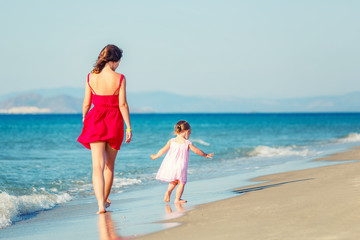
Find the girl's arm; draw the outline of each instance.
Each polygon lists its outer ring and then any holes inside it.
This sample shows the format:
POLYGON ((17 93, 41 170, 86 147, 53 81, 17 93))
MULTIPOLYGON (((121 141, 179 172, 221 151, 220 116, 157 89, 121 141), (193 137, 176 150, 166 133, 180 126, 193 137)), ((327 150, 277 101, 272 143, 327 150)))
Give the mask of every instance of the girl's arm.
POLYGON ((213 153, 207 154, 205 153, 201 150, 195 147, 194 145, 190 144, 189 147, 193 152, 201 156, 208 158, 213 158, 211 157, 215 154, 213 153))
POLYGON ((131 126, 129 113, 129 109, 126 97, 126 80, 124 75, 123 78, 120 88, 119 95, 119 108, 126 125, 127 128, 126 133, 126 138, 125 142, 128 143, 130 143, 132 136, 131 126))
POLYGON ((91 90, 86 80, 85 95, 83 103, 83 123, 84 121, 86 116, 91 106, 91 102, 92 98, 91 90))
POLYGON ((154 155, 151 155, 151 158, 154 160, 158 158, 168 151, 170 147, 171 141, 170 139, 165 146, 161 149, 160 149, 158 153, 154 155))

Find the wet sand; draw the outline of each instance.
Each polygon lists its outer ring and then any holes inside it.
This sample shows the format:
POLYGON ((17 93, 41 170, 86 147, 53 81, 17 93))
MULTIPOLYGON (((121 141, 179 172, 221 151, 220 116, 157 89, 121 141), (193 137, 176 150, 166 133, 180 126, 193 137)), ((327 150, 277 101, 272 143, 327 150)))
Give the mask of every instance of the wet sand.
POLYGON ((252 180, 263 182, 250 186, 233 190, 241 195, 232 198, 197 206, 195 210, 187 212, 185 216, 167 221, 181 223, 180 226, 143 236, 135 239, 154 239, 158 240, 165 239, 175 240, 180 239, 259 239, 264 240, 271 239, 275 240, 310 239, 318 240, 327 239, 360 239, 360 162, 345 162, 349 160, 360 160, 360 146, 345 152, 316 160, 345 161, 340 164, 304 170, 287 172, 260 177, 252 180))

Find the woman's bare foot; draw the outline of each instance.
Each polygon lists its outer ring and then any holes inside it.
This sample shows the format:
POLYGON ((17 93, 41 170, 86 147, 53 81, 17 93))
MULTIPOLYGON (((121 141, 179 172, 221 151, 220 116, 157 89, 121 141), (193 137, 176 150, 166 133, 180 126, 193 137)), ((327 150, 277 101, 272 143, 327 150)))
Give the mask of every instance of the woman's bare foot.
POLYGON ((111 203, 111 202, 108 198, 105 202, 105 208, 106 208, 110 207, 111 203))
POLYGON ((106 212, 105 208, 104 210, 100 210, 95 214, 101 214, 106 213, 106 212))
POLYGON ((171 202, 170 201, 170 196, 171 192, 167 191, 165 192, 164 201, 167 203, 171 202))
POLYGON ((175 200, 174 203, 175 204, 182 204, 188 202, 186 200, 180 199, 179 200, 175 200))
POLYGON ((105 205, 106 204, 101 205, 103 204, 99 204, 98 207, 98 212, 95 213, 100 214, 101 214, 106 212, 105 205))

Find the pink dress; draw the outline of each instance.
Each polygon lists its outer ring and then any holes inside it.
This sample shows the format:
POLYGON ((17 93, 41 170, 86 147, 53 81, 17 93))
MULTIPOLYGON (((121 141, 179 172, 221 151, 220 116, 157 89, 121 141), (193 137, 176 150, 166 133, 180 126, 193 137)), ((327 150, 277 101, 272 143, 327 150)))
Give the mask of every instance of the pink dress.
POLYGON ((156 176, 156 179, 167 182, 171 182, 177 180, 179 180, 182 184, 186 184, 187 180, 187 173, 189 157, 189 145, 192 144, 188 139, 184 144, 180 144, 175 142, 175 138, 172 137, 170 147, 160 167, 156 176))
POLYGON ((89 74, 87 80, 89 86, 92 91, 92 103, 94 106, 88 113, 84 121, 83 131, 77 140, 81 143, 87 148, 90 149, 90 143, 98 141, 102 141, 106 142, 113 148, 119 150, 121 146, 124 136, 124 125, 122 115, 119 109, 119 95, 114 95, 120 87, 123 77, 123 75, 120 76, 118 88, 115 91, 113 95, 97 95, 91 87, 89 83, 89 74))

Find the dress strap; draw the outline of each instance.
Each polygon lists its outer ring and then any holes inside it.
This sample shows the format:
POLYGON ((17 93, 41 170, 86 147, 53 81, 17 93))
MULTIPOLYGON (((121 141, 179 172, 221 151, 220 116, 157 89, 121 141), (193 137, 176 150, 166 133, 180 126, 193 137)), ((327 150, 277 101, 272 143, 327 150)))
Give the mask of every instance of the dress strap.
POLYGON ((123 79, 123 74, 121 74, 118 88, 116 89, 113 95, 115 95, 116 92, 120 89, 121 83, 123 79))
POLYGON ((89 78, 90 72, 87 77, 87 81, 88 85, 90 88, 93 94, 96 95, 95 91, 94 91, 90 85, 89 80, 89 78))

